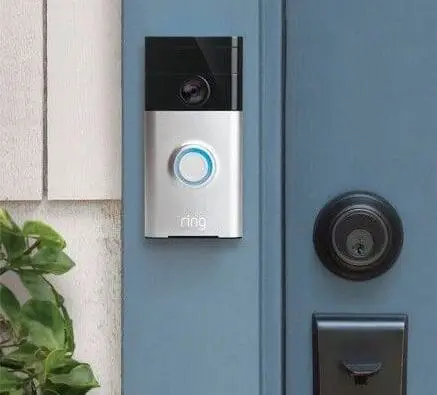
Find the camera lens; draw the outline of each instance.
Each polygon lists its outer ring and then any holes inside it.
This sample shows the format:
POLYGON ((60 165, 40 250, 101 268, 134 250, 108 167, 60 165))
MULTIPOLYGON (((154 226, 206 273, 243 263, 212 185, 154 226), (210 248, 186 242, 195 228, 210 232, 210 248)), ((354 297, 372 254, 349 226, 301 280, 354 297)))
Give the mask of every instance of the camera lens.
POLYGON ((185 81, 182 85, 180 91, 180 97, 186 104, 191 105, 197 105, 204 104, 208 99, 210 95, 210 88, 208 83, 203 77, 198 76, 185 81))

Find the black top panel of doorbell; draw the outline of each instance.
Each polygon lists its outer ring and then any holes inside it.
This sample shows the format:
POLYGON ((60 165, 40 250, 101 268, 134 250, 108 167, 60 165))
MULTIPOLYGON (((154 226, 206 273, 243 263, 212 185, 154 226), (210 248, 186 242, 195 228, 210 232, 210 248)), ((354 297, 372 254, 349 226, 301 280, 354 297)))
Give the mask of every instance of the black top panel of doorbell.
POLYGON ((145 70, 145 102, 146 110, 165 111, 192 110, 240 111, 242 107, 242 37, 146 37, 145 42, 146 51, 145 70))
POLYGON ((146 49, 146 61, 145 68, 146 74, 152 73, 155 74, 197 73, 214 74, 241 74, 242 70, 242 37, 150 37, 146 37, 145 41, 146 49))

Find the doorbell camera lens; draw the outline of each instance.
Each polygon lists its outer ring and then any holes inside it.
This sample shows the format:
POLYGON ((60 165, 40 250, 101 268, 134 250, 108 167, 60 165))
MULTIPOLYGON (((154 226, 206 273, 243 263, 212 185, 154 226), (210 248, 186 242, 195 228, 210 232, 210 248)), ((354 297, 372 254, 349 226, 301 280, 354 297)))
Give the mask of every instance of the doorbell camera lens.
POLYGON ((180 89, 180 96, 184 103, 190 105, 200 105, 205 103, 209 99, 210 93, 210 87, 208 83, 204 78, 198 76, 185 81, 184 81, 180 89))

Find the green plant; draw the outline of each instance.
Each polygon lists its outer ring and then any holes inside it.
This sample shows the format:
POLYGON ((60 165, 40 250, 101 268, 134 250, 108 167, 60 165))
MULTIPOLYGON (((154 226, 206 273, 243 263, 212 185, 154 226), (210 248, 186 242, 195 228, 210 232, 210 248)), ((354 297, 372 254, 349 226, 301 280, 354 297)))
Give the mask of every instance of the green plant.
POLYGON ((0 279, 7 272, 14 272, 29 292, 31 298, 21 305, 13 292, 0 281, 0 395, 82 395, 99 386, 89 364, 80 362, 72 358, 75 348, 74 333, 71 319, 64 305, 64 300, 46 276, 51 275, 62 275, 74 267, 74 263, 64 251, 67 242, 53 228, 39 221, 26 221, 21 228, 15 223, 7 211, 0 207, 0 279))

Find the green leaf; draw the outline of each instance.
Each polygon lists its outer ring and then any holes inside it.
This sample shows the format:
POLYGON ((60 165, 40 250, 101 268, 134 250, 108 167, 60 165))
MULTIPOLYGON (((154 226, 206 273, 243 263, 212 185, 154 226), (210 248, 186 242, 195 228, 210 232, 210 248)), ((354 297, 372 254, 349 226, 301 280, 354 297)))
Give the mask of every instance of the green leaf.
POLYGON ((2 229, 7 229, 11 231, 14 231, 16 224, 15 224, 7 210, 0 208, 0 227, 4 228, 2 229))
POLYGON ((66 247, 66 243, 63 237, 58 233, 54 229, 48 225, 40 221, 26 221, 23 226, 23 233, 26 237, 30 237, 35 239, 40 240, 41 244, 45 246, 57 247, 63 249, 66 247))
POLYGON ((58 369, 65 366, 69 364, 69 358, 66 357, 66 350, 62 349, 57 349, 59 350, 53 350, 47 357, 44 362, 44 367, 46 375, 50 373, 56 369, 58 369))
POLYGON ((64 300, 62 296, 55 289, 52 284, 41 275, 28 271, 20 271, 20 277, 23 283, 31 294, 33 299, 50 301, 56 304, 60 309, 64 318, 65 326, 65 334, 66 342, 65 347, 67 351, 73 353, 75 349, 75 344, 73 326, 73 322, 67 310, 63 304, 64 300))
POLYGON ((69 257, 69 256, 62 251, 58 249, 51 247, 45 247, 40 250, 32 257, 32 261, 31 266, 36 270, 43 273, 49 273, 57 275, 63 274, 67 272, 76 265, 74 263, 69 257))
POLYGON ((4 209, 0 207, 0 242, 4 247, 6 251, 9 261, 20 255, 25 251, 26 247, 26 241, 24 236, 20 228, 13 220, 9 213, 4 209))
POLYGON ((66 390, 71 386, 65 386, 62 384, 55 384, 56 388, 52 388, 53 383, 46 381, 49 374, 54 376, 58 376, 64 374, 69 374, 73 369, 82 364, 68 356, 66 350, 55 350, 49 354, 45 362, 45 369, 44 376, 41 382, 45 383, 49 385, 47 388, 53 389, 58 391, 62 394, 71 393, 66 390))
POLYGON ((0 363, 11 364, 15 363, 21 365, 21 366, 30 365, 38 360, 37 353, 39 348, 32 344, 28 343, 24 343, 8 354, 2 357, 0 363))
POLYGON ((66 351, 62 349, 57 349, 59 350, 54 350, 49 353, 44 361, 43 370, 42 374, 39 381, 41 383, 45 383, 47 379, 47 375, 52 372, 56 369, 60 367, 65 366, 66 362, 66 351))
POLYGON ((58 361, 58 365, 56 367, 52 367, 52 369, 50 373, 55 374, 66 374, 76 367, 83 364, 70 357, 66 356, 62 361, 58 361))
POLYGON ((16 268, 31 267, 32 259, 30 255, 24 254, 15 258, 10 262, 10 266, 15 269, 16 268))
POLYGON ((45 301, 49 301, 56 304, 60 309, 64 318, 65 326, 65 334, 66 342, 65 347, 67 351, 73 353, 75 349, 75 344, 73 326, 73 322, 67 310, 63 304, 65 299, 58 293, 51 283, 41 275, 28 271, 20 271, 20 277, 23 283, 30 293, 33 299, 45 301))
POLYGON ((57 306, 51 302, 47 301, 40 301, 31 299, 21 308, 21 316, 23 324, 29 331, 29 338, 31 343, 39 347, 47 347, 49 350, 60 349, 64 347, 65 339, 64 320, 57 306))
POLYGON ((89 391, 89 389, 80 389, 68 387, 64 387, 64 392, 62 392, 62 395, 86 395, 89 391))
POLYGON ((8 369, 1 366, 0 367, 0 391, 4 392, 8 392, 13 391, 23 386, 24 384, 24 379, 19 377, 12 372, 8 369))
POLYGON ((19 319, 20 309, 20 303, 10 289, 4 285, 0 283, 0 308, 14 326, 18 323, 19 319))
POLYGON ((9 394, 7 395, 26 395, 25 392, 26 391, 22 388, 20 389, 9 392, 9 394))
POLYGON ((60 395, 62 394, 53 389, 43 389, 42 394, 43 395, 60 395))
POLYGON ((21 271, 19 274, 21 280, 23 284, 27 289, 32 297, 34 299, 42 301, 49 301, 56 304, 57 302, 55 295, 49 282, 41 275, 34 273, 30 271, 21 271))
POLYGON ((62 384, 79 389, 90 389, 99 387, 99 384, 95 378, 93 372, 88 364, 82 364, 72 369, 68 374, 49 374, 48 380, 55 384, 62 384))
POLYGON ((56 385, 48 382, 41 388, 42 390, 42 395, 55 395, 53 394, 60 395, 84 395, 89 392, 89 389, 79 389, 64 385, 56 385))

